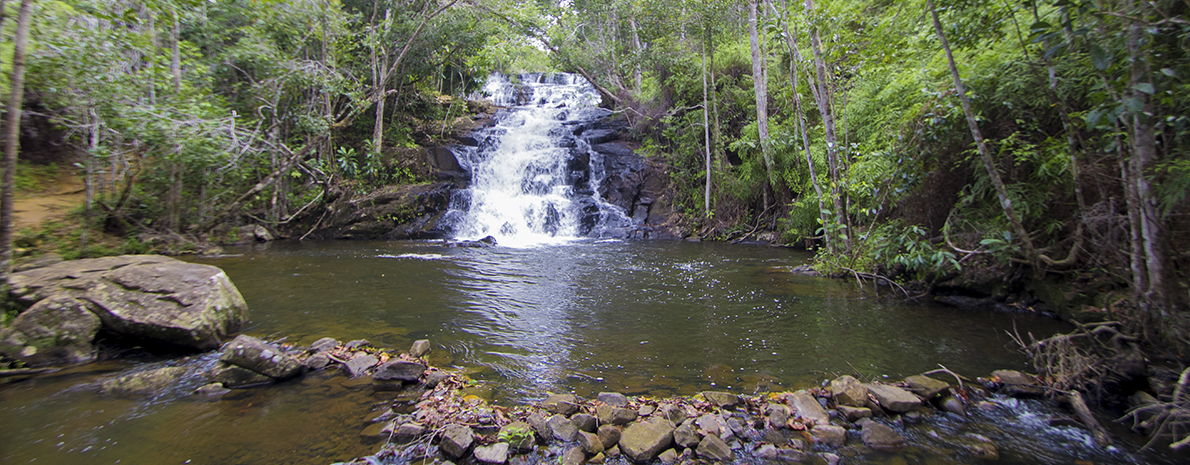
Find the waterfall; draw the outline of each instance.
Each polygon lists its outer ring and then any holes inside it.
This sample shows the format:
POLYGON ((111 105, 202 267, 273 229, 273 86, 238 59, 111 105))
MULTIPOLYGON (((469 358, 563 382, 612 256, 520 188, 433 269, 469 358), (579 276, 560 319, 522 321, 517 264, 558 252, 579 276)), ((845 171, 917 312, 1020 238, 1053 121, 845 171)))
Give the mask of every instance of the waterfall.
POLYGON ((480 143, 456 153, 460 164, 471 173, 472 185, 467 189, 458 191, 451 202, 452 229, 456 238, 471 240, 494 235, 501 245, 528 246, 568 242, 583 237, 625 237, 633 222, 620 208, 604 202, 599 196, 597 187, 602 179, 603 164, 599 153, 591 150, 588 140, 575 135, 611 113, 597 107, 600 97, 591 84, 581 77, 566 73, 549 74, 531 73, 512 77, 492 75, 483 90, 495 104, 504 107, 496 113, 494 126, 478 131, 474 136, 480 143))

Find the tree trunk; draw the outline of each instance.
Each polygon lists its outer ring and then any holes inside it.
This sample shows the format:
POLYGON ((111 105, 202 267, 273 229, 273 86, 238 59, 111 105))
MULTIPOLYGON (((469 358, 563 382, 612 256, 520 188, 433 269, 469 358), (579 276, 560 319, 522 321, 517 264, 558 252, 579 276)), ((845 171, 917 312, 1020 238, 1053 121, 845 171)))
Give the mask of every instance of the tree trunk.
POLYGON ((171 74, 173 79, 174 95, 180 94, 181 90, 181 86, 182 72, 180 62, 179 38, 180 34, 180 23, 176 9, 173 12, 173 26, 171 30, 171 74))
POLYGON ((12 266, 14 215, 15 174, 18 151, 24 87, 25 56, 31 16, 32 0, 22 0, 18 14, 16 31, 13 41, 13 51, 10 99, 7 106, 7 112, 4 130, 4 152, 3 177, 0 183, 0 306, 7 304, 8 298, 9 282, 12 266))
MULTIPOLYGON (((831 238, 825 226, 829 223, 829 218, 825 211, 823 190, 819 181, 811 154, 809 140, 806 127, 805 116, 799 90, 798 65, 802 60, 796 41, 797 28, 794 29, 794 34, 790 34, 788 17, 786 13, 783 23, 787 48, 790 55, 790 78, 795 106, 796 115, 808 168, 813 186, 817 195, 820 220, 823 226, 823 243, 829 252, 831 248, 831 238)), ((783 3, 784 10, 788 11, 788 7, 783 3)))
POLYGON ((702 48, 702 79, 704 99, 703 104, 704 134, 705 170, 704 214, 708 219, 711 215, 711 180, 712 176, 711 155, 711 147, 709 114, 710 110, 709 101, 709 95, 707 73, 707 50, 706 41, 704 40, 702 48))
POLYGON ((1036 264, 1038 257, 1031 240, 1013 206, 1007 190, 1001 178, 984 140, 974 113, 972 109, 950 48, 932 0, 927 0, 927 6, 933 20, 935 30, 948 61, 954 83, 970 130, 975 141, 983 163, 996 190, 1003 211, 1010 222, 1012 229, 1024 246, 1027 258, 1032 263, 1036 264))
MULTIPOLYGON (((842 203, 841 186, 841 174, 839 168, 839 157, 833 106, 833 92, 828 81, 827 69, 823 55, 819 30, 811 27, 810 34, 811 44, 814 55, 814 60, 817 79, 811 83, 814 98, 822 118, 831 186, 832 203, 834 207, 835 225, 840 228, 846 224, 846 211, 842 203)), ((846 232, 842 232, 836 236, 835 247, 849 249, 850 235, 846 232)), ((812 0, 805 0, 806 11, 813 11, 815 7, 812 0)), ((829 225, 824 223, 824 231, 829 231, 829 225)))
MULTIPOLYGON (((751 46, 752 68, 758 125, 759 144, 766 169, 766 194, 774 176, 774 167, 768 143, 769 134, 767 107, 767 84, 764 79, 764 60, 761 53, 758 29, 758 8, 756 0, 749 0, 749 30, 751 46)), ((768 205, 766 200, 766 210, 768 205)))
POLYGON ((633 40, 634 52, 634 65, 633 74, 635 87, 635 91, 638 95, 642 92, 643 82, 643 75, 641 61, 644 53, 642 43, 640 39, 634 13, 630 11, 629 16, 629 23, 633 40))

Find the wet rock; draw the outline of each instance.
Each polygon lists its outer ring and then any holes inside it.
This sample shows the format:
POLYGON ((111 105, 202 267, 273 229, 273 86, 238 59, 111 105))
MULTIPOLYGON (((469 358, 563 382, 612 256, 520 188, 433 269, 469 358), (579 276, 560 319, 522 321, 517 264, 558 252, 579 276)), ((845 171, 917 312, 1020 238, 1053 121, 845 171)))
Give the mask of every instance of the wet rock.
POLYGON ((123 396, 151 396, 175 383, 190 370, 185 367, 164 367, 122 376, 102 383, 100 389, 102 393, 123 396))
POLYGON ((394 440, 399 443, 409 443, 419 438, 426 433, 426 428, 421 425, 413 423, 406 423, 399 426, 395 431, 393 435, 394 440))
POLYGON ((905 438, 899 433, 890 427, 874 421, 867 423, 863 426, 862 439, 865 445, 874 449, 883 450, 895 451, 905 446, 905 438))
POLYGON ((992 376, 998 378, 1000 383, 1002 383, 1002 390, 1007 394, 1014 397, 1034 397, 1044 395, 1044 390, 1039 386, 1034 378, 1018 371, 1012 370, 997 370, 992 373, 992 376))
POLYGON ((210 383, 196 389, 194 394, 211 397, 224 395, 230 392, 230 390, 224 387, 223 383, 210 383))
POLYGON ((676 462, 679 458, 679 454, 673 449, 668 449, 659 454, 657 458, 660 462, 664 464, 672 464, 676 462))
POLYGON ((411 356, 420 358, 428 354, 431 350, 431 346, 429 340, 418 340, 414 342, 409 350, 409 353, 411 356))
POLYGON ((703 438, 697 447, 697 455, 701 458, 713 461, 730 462, 734 459, 734 454, 729 446, 723 440, 716 436, 709 436, 703 438))
POLYGON ((939 407, 944 411, 965 417, 967 415, 965 406, 961 400, 954 396, 947 396, 939 401, 939 407))
POLYGON ((781 404, 769 404, 765 410, 765 414, 768 416, 770 425, 775 428, 786 428, 790 417, 790 408, 781 404))
POLYGON ((603 452, 605 448, 601 440, 597 434, 581 431, 578 434, 577 439, 584 452, 589 455, 595 455, 603 452))
POLYGON ((439 447, 448 458, 455 459, 463 458, 473 444, 474 438, 473 432, 468 426, 453 424, 445 427, 443 430, 439 447))
POLYGON ((810 434, 816 443, 824 444, 830 446, 838 447, 844 445, 846 438, 846 430, 842 427, 830 425, 816 425, 810 430, 810 434))
POLYGON ((569 416, 578 410, 577 397, 573 394, 556 394, 550 396, 545 400, 540 403, 541 407, 552 413, 569 416))
POLYGON ((728 429, 732 432, 735 437, 741 438, 745 437, 745 434, 749 427, 742 419, 736 417, 732 417, 727 420, 728 429))
POLYGON ((294 377, 301 373, 302 365, 297 359, 283 352, 278 348, 271 346, 256 338, 245 335, 240 335, 226 345, 220 357, 220 361, 242 367, 275 379, 282 380, 294 377))
POLYGON ((565 442, 569 442, 574 441, 580 431, 564 416, 560 414, 555 415, 550 417, 545 421, 549 430, 550 437, 565 442))
POLYGON ((949 389, 949 384, 945 382, 924 376, 920 375, 916 375, 905 378, 909 391, 916 395, 925 399, 931 399, 949 389))
POLYGON ((476 460, 483 463, 496 464, 502 464, 506 462, 508 458, 509 443, 500 442, 487 446, 476 447, 473 453, 476 460))
POLYGON ((650 404, 645 404, 640 407, 637 411, 638 415, 644 417, 651 416, 656 409, 656 407, 650 404))
POLYGON ((547 417, 540 413, 533 413, 526 417, 526 421, 540 440, 547 443, 553 438, 552 432, 548 424, 547 417))
POLYGON ((384 363, 375 369, 372 375, 373 380, 382 381, 392 381, 408 383, 413 383, 418 381, 427 367, 421 364, 402 360, 397 360, 384 363))
POLYGON ((495 236, 487 236, 479 240, 473 241, 463 241, 453 242, 448 244, 449 247, 472 248, 489 248, 498 245, 495 236))
POLYGON ((518 451, 526 452, 532 450, 536 445, 536 440, 532 428, 528 423, 519 421, 510 423, 502 427, 498 435, 499 440, 508 442, 511 448, 518 451))
POLYGON ((396 413, 390 408, 375 411, 365 417, 364 422, 367 423, 373 423, 391 420, 396 417, 396 413))
POLYGON ((323 353, 317 353, 307 358, 307 359, 304 363, 307 369, 314 370, 323 368, 330 364, 330 357, 323 353))
POLYGON ((721 434, 722 430, 719 419, 714 414, 704 414, 695 421, 695 424, 702 433, 702 434, 719 436, 721 434))
POLYGON ((239 292, 222 271, 212 266, 189 263, 167 257, 150 255, 126 255, 122 256, 68 261, 10 275, 10 295, 25 305, 32 305, 39 301, 59 294, 85 302, 88 309, 100 318, 104 330, 131 338, 201 350, 217 349, 225 336, 239 328, 247 319, 247 306, 239 292))
POLYGON ((229 388, 237 388, 263 384, 273 382, 272 378, 245 368, 219 361, 209 374, 210 381, 220 383, 229 388))
POLYGON ((838 465, 841 461, 841 457, 835 454, 831 453, 823 453, 818 456, 828 464, 826 465, 838 465))
POLYGON ((831 394, 838 405, 844 405, 854 407, 863 407, 868 401, 867 392, 867 388, 855 378, 849 375, 845 375, 831 381, 830 386, 831 394))
POLYGON ((839 406, 837 409, 841 416, 849 422, 853 423, 863 418, 871 418, 873 414, 871 410, 867 408, 860 408, 845 406, 839 406))
POLYGON ((771 444, 764 444, 759 447, 753 452, 753 456, 762 460, 773 462, 778 462, 797 463, 810 461, 813 455, 799 450, 784 448, 779 448, 771 444))
POLYGON ((598 428, 597 434, 605 450, 613 447, 617 445, 621 437, 621 432, 619 428, 611 425, 603 425, 598 428))
POLYGON ((370 342, 365 339, 358 339, 347 342, 344 347, 350 350, 354 350, 361 349, 365 347, 371 347, 370 342))
POLYGON ((559 465, 582 465, 587 462, 585 455, 581 447, 573 447, 566 451, 560 459, 559 465))
POLYGON ((10 358, 20 360, 29 366, 65 365, 88 362, 94 359, 93 342, 102 325, 101 320, 87 308, 86 302, 64 294, 57 294, 40 301, 17 316, 8 328, 0 329, 0 354, 10 358))
POLYGON ((373 355, 363 354, 364 355, 355 356, 342 365, 343 369, 347 371, 349 377, 354 378, 362 375, 378 363, 379 363, 379 359, 373 355))
POLYGON ((791 404, 799 417, 816 425, 829 423, 829 415, 816 399, 803 390, 800 390, 793 393, 788 397, 791 404))
POLYGON ((629 401, 623 394, 614 392, 602 392, 604 393, 599 393, 596 400, 607 405, 617 407, 624 407, 628 405, 629 401))
POLYGON ((595 417, 588 414, 576 414, 571 417, 571 421, 575 427, 582 431, 589 433, 594 433, 597 429, 598 425, 598 421, 595 417))
POLYGON ((674 442, 679 446, 685 448, 689 448, 697 446, 700 441, 700 437, 695 431, 693 426, 688 423, 684 423, 676 428, 673 433, 674 442))
POLYGON ((324 352, 329 351, 341 344, 338 340, 328 337, 324 337, 311 344, 309 350, 312 352, 324 352))
POLYGON ((366 427, 359 435, 363 438, 372 441, 388 438, 390 436, 395 425, 393 422, 381 422, 372 424, 366 427))
POLYGON ((960 447, 973 456, 985 460, 994 461, 999 459, 998 449, 995 443, 985 437, 978 435, 970 435, 959 438, 955 444, 960 447))
POLYGON ((662 405, 655 414, 667 419, 676 424, 680 423, 686 419, 686 413, 684 409, 678 406, 672 405, 662 405))
POLYGON ((638 414, 634 410, 606 405, 601 405, 596 408, 596 414, 601 424, 625 425, 634 421, 638 418, 638 414))
POLYGON ((879 402, 880 406, 886 410, 899 413, 906 412, 918 408, 921 404, 921 399, 909 392, 897 387, 877 384, 869 384, 865 386, 874 398, 879 402))
POLYGON ((701 393, 708 401, 720 408, 734 408, 742 404, 740 397, 731 393, 710 391, 706 391, 701 393))
POLYGON ((423 382, 427 388, 433 388, 437 386, 442 382, 452 377, 450 373, 434 370, 436 371, 431 371, 425 374, 423 382))
POLYGON ((623 454, 637 462, 646 462, 652 460, 663 450, 669 447, 673 442, 673 435, 674 425, 667 420, 659 419, 633 423, 624 430, 618 445, 623 454))

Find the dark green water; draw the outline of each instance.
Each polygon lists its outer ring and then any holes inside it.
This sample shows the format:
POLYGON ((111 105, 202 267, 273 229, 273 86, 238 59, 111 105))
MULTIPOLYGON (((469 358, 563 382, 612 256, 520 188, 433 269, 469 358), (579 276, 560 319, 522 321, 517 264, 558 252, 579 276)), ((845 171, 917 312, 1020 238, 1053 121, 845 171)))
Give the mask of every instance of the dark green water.
MULTIPOLYGON (((223 268, 251 305, 248 334, 305 345, 325 336, 405 349, 414 339, 431 339, 433 364, 469 368, 487 396, 503 404, 542 398, 546 392, 573 391, 584 396, 613 389, 629 394, 688 395, 711 388, 749 393, 806 386, 842 374, 897 379, 943 366, 973 378, 1001 368, 1028 369, 1005 333, 1015 327, 1042 337, 1067 328, 1048 318, 968 311, 860 292, 854 282, 791 275, 786 268, 806 262, 806 253, 768 247, 667 242, 589 242, 533 248, 456 249, 418 242, 322 242, 318 243, 276 243, 233 251, 231 257, 190 259, 223 268)), ((323 373, 268 387, 237 391, 223 398, 209 399, 186 395, 199 379, 152 399, 117 399, 97 394, 92 383, 149 363, 181 363, 177 361, 126 360, 82 367, 0 388, 0 462, 65 464, 138 463, 326 463, 372 453, 377 446, 358 437, 370 405, 384 399, 336 374, 323 373)), ((1019 460, 1064 463, 1080 456, 1065 450, 1055 460, 1031 452, 1019 460)), ((1036 450, 1053 449, 1055 439, 1031 445, 1036 450)), ((191 363, 200 367, 212 363, 208 355, 191 363)), ((1131 456, 1114 456, 1121 462, 1133 462, 1131 456)))

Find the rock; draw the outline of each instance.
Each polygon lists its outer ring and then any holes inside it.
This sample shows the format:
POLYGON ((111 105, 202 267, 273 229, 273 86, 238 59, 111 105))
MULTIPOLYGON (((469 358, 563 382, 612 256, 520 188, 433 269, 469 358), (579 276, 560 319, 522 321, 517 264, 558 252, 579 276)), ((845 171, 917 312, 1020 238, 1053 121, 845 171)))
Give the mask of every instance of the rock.
POLYGON ((504 425, 497 436, 499 440, 508 442, 510 447, 518 451, 526 452, 532 450, 536 445, 536 440, 532 428, 528 423, 518 421, 504 425))
POLYGON ((550 396, 538 405, 552 413, 569 416, 578 410, 578 398, 573 394, 555 394, 550 396))
POLYGON ((652 420, 633 423, 624 430, 618 445, 622 453, 637 462, 648 462, 673 443, 673 432, 675 428, 671 421, 661 419, 652 420))
POLYGON ((418 340, 414 342, 409 350, 409 355, 420 358, 428 354, 431 350, 431 346, 428 340, 418 340))
POLYGON ((695 423, 702 434, 719 436, 721 432, 721 428, 719 420, 714 414, 705 414, 696 419, 695 423))
POLYGON ((701 458, 713 461, 730 462, 734 459, 734 454, 729 446, 723 440, 716 436, 709 435, 704 437, 697 447, 697 455, 701 458))
POLYGON ((526 417, 526 422, 530 425, 533 431, 543 442, 548 443, 553 437, 552 432, 548 424, 547 419, 542 413, 533 413, 526 417))
POLYGON ((601 440, 598 435, 589 432, 579 431, 577 438, 579 443, 585 453, 589 455, 595 455, 603 452, 605 448, 601 440))
POLYGON ((580 431, 564 416, 559 413, 548 418, 546 421, 550 433, 550 437, 565 442, 569 442, 574 441, 580 431))
POLYGON ((676 428, 673 433, 674 442, 679 446, 685 448, 689 448, 697 446, 700 440, 699 436, 695 431, 693 426, 688 423, 684 423, 676 428))
POLYGON ((66 261, 45 267, 12 274, 10 295, 27 306, 58 294, 84 301, 88 309, 101 319, 104 329, 131 338, 201 350, 210 350, 219 347, 223 338, 247 321, 247 306, 240 293, 221 270, 212 266, 189 263, 167 257, 147 255, 127 255, 116 257, 66 261))
POLYGON ((776 461, 781 462, 794 463, 805 462, 811 460, 813 456, 805 452, 799 450, 783 448, 778 448, 771 444, 764 444, 757 448, 753 453, 754 457, 770 462, 776 461))
POLYGON ((59 254, 53 253, 48 253, 40 257, 16 266, 14 267, 13 272, 21 272, 53 265, 62 262, 63 258, 59 254))
POLYGON ((426 366, 421 364, 402 360, 393 360, 385 363, 376 368, 372 375, 373 380, 386 381, 398 381, 404 383, 413 383, 418 381, 426 369, 426 366))
POLYGON ((650 404, 647 404, 640 406, 637 412, 639 416, 646 417, 652 415, 656 409, 656 407, 650 404))
POLYGON ((727 420, 727 424, 728 428, 732 432, 735 437, 740 438, 745 437, 745 434, 748 429, 748 425, 746 425, 744 421, 739 418, 733 417, 727 420))
POLYGON ((843 446, 846 440, 846 431, 843 427, 821 424, 823 425, 815 425, 810 431, 810 436, 818 443, 836 447, 843 446))
POLYGON ((397 414, 390 408, 375 411, 363 418, 365 423, 374 423, 392 420, 397 414))
POLYGON ((366 354, 353 357, 344 364, 342 365, 343 369, 347 371, 349 377, 354 378, 360 376, 379 362, 378 358, 372 355, 366 354))
POLYGON ((614 407, 624 407, 628 405, 629 401, 625 395, 614 392, 604 392, 597 395, 597 401, 614 407))
POLYGON ((837 409, 841 416, 849 422, 853 423, 863 418, 871 418, 873 415, 871 410, 867 408, 860 408, 845 406, 839 406, 837 409))
POLYGON ((559 465, 582 465, 587 462, 585 455, 580 447, 574 447, 567 450, 560 459, 559 465))
POLYGON ((606 405, 601 405, 596 408, 596 415, 600 423, 604 424, 625 425, 634 421, 638 418, 638 414, 634 410, 606 405))
POLYGON ((450 459, 459 459, 463 458, 470 448, 474 440, 474 436, 472 430, 468 427, 463 425, 453 424, 445 427, 442 433, 439 447, 450 459))
POLYGON ((210 383, 200 387, 195 390, 195 395, 202 395, 210 397, 223 395, 231 391, 224 387, 223 383, 210 383))
POLYGON ((605 450, 605 456, 611 458, 621 457, 622 453, 618 445, 612 447, 605 450))
POLYGON ((164 367, 122 376, 102 383, 100 389, 102 393, 123 396, 151 396, 168 387, 188 372, 190 368, 184 367, 164 367))
POLYGON ((325 353, 317 353, 307 358, 304 364, 307 369, 311 370, 315 370, 323 368, 329 365, 331 360, 325 353))
POLYGON ((431 371, 425 374, 423 382, 427 388, 433 388, 439 385, 441 382, 451 378, 453 376, 449 373, 435 370, 436 371, 431 371))
POLYGON ((338 340, 329 337, 325 337, 316 341, 310 345, 309 350, 316 353, 329 351, 341 344, 338 340))
POLYGON ((94 359, 93 341, 102 324, 101 320, 87 308, 86 302, 64 294, 57 294, 40 301, 17 316, 12 322, 10 327, 0 330, 0 354, 23 361, 28 366, 66 365, 89 362, 94 359))
POLYGON ((943 392, 948 390, 950 386, 948 383, 921 375, 916 375, 905 378, 909 391, 916 395, 925 399, 931 399, 943 392))
POLYGON ((742 402, 739 396, 729 393, 723 392, 707 391, 701 393, 708 401, 720 408, 734 408, 742 404, 742 402))
POLYGON ((386 438, 390 436, 395 425, 393 422, 380 422, 367 426, 360 434, 360 436, 366 439, 374 441, 379 439, 386 438))
POLYGON ((889 427, 875 421, 864 424, 862 434, 862 439, 865 445, 874 449, 890 451, 898 450, 905 446, 905 439, 901 434, 889 427))
POLYGON ((605 450, 613 447, 617 445, 621 437, 621 432, 617 427, 610 425, 603 425, 598 428, 597 434, 605 450))
POLYGON ((356 350, 361 349, 365 347, 371 347, 370 342, 365 339, 358 339, 347 342, 344 346, 347 349, 352 350, 356 350))
POLYGON ((500 442, 488 446, 476 447, 473 453, 476 460, 480 462, 492 464, 502 464, 506 462, 508 458, 509 443, 500 442))
POLYGON ((406 423, 399 426, 395 431, 393 435, 394 440, 399 443, 409 443, 421 437, 426 432, 426 428, 421 425, 413 423, 406 423))
POLYGON ((979 435, 969 435, 958 439, 956 444, 970 454, 980 459, 994 461, 999 460, 998 447, 989 439, 979 435))
POLYGON ((816 425, 829 423, 829 415, 816 399, 803 390, 800 390, 793 393, 789 396, 790 403, 796 412, 797 416, 816 425))
POLYGON ((838 405, 844 405, 854 407, 863 407, 868 401, 867 392, 867 388, 852 376, 845 375, 831 381, 830 386, 831 394, 838 405))
POLYGON ((961 400, 954 396, 947 396, 939 401, 939 405, 942 410, 951 413, 965 417, 967 415, 965 406, 961 400))
POLYGON ((570 419, 576 428, 587 433, 593 433, 597 430, 598 424, 598 420, 593 416, 586 414, 575 414, 570 419))
POLYGON ((823 453, 818 456, 828 464, 826 465, 838 465, 841 461, 841 457, 835 454, 831 453, 823 453))
POLYGON ((680 423, 686 419, 686 414, 685 409, 679 406, 671 405, 664 405, 654 414, 658 414, 662 417, 667 419, 676 424, 680 423))
POLYGON ((769 404, 765 410, 765 414, 768 416, 770 425, 774 428, 786 428, 790 417, 790 410, 787 406, 780 404, 769 404))
POLYGON ((210 381, 220 383, 229 388, 236 388, 271 383, 274 379, 251 370, 241 367, 223 362, 218 362, 208 375, 210 381))
POLYGON ((668 449, 659 454, 657 458, 660 462, 664 464, 673 464, 678 460, 679 456, 677 452, 673 449, 668 449))
POLYGON ((1018 371, 1012 370, 997 370, 992 373, 992 376, 998 378, 1000 383, 1002 383, 1004 392, 1009 395, 1015 397, 1034 397, 1044 395, 1044 391, 1036 382, 1034 378, 1018 371))
POLYGON ((589 459, 586 463, 595 464, 602 464, 606 462, 606 457, 603 453, 599 453, 589 459))
POLYGON ((901 413, 909 411, 918 408, 921 404, 921 399, 909 392, 897 387, 885 385, 873 384, 864 385, 883 409, 894 412, 901 413))
POLYGON ((282 380, 294 377, 302 371, 302 363, 295 358, 284 353, 278 348, 271 346, 256 338, 245 335, 240 335, 226 345, 220 357, 220 361, 242 367, 275 379, 282 380))

